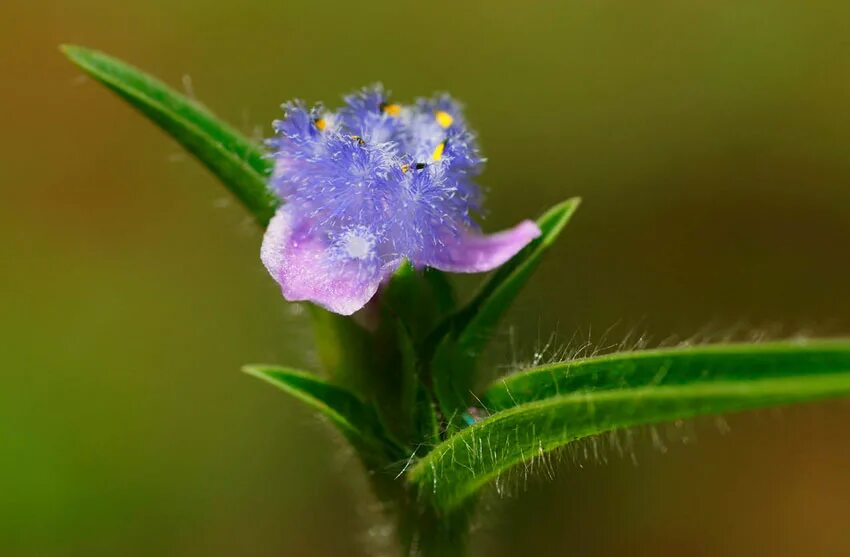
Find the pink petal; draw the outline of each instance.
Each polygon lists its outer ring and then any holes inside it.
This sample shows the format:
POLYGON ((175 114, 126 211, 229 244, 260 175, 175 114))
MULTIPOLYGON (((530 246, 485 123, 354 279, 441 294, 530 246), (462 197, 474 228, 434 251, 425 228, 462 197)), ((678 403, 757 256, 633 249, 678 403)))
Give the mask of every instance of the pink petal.
POLYGON ((495 234, 485 235, 469 233, 448 243, 442 250, 436 250, 427 257, 427 261, 418 262, 444 271, 468 273, 489 271, 504 264, 530 242, 541 235, 541 231, 533 221, 525 220, 512 228, 495 234))
POLYGON ((373 297, 382 281, 394 271, 400 261, 383 264, 376 260, 342 260, 334 255, 327 238, 312 231, 309 223, 299 222, 284 205, 273 217, 266 231, 261 250, 261 259, 273 278, 280 284, 283 295, 288 301, 310 301, 338 314, 349 315, 360 309, 373 297))

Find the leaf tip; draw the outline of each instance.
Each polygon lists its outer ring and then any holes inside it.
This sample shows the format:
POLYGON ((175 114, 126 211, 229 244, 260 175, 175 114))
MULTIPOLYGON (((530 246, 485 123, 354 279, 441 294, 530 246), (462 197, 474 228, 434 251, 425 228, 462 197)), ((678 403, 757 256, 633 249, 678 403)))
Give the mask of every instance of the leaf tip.
POLYGON ((539 240, 543 245, 548 245, 552 243, 573 216, 581 203, 582 199, 579 197, 572 197, 554 206, 541 216, 537 221, 539 226, 544 232, 544 237, 539 240))
POLYGON ((83 47, 76 45, 68 43, 63 43, 58 46, 59 51, 72 61, 76 63, 87 50, 83 47))
POLYGON ((576 196, 576 197, 569 198, 554 207, 553 210, 558 212, 562 212, 565 217, 571 216, 578 208, 582 201, 581 197, 576 196))
POLYGON ((260 378, 263 378, 265 374, 262 366, 257 364, 246 364, 239 369, 245 374, 260 378))
POLYGON ((85 72, 94 75, 96 65, 105 55, 95 50, 78 45, 66 43, 63 43, 58 46, 60 52, 70 61, 85 72))

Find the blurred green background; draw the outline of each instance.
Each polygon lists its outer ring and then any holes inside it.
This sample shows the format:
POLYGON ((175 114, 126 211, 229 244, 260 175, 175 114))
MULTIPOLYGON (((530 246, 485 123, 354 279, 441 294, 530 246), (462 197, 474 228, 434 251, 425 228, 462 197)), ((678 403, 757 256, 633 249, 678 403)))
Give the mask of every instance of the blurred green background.
MULTIPOLYGON (((103 88, 83 78, 56 50, 62 41, 103 49, 186 89, 245 132, 263 137, 281 102, 294 96, 333 103, 346 91, 380 79, 401 99, 445 89, 464 100, 490 162, 482 180, 489 190, 488 230, 509 225, 571 195, 584 196, 583 207, 514 309, 492 362, 528 360, 553 331, 561 344, 614 343, 630 332, 646 332, 655 342, 704 332, 713 338, 758 329, 771 334, 850 335, 850 4, 839 0, 566 0, 559 2, 381 2, 6 0, 0 5, 0 363, 0 556, 365 556, 369 507, 357 467, 311 413, 272 388, 239 373, 240 364, 261 361, 313 367, 310 326, 297 307, 285 305, 258 260, 259 232, 211 176, 169 139, 103 88)), ((477 555, 850 555, 850 403, 835 402, 731 417, 727 428, 708 419, 682 428, 658 428, 667 450, 643 431, 626 457, 564 459, 554 483, 531 482, 506 503, 490 505, 474 538, 477 555)))

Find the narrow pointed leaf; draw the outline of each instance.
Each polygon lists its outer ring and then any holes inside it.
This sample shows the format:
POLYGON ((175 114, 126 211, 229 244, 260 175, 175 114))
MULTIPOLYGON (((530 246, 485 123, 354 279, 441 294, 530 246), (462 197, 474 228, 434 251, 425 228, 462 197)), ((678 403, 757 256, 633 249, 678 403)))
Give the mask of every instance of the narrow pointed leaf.
POLYGON ((443 410, 449 422, 450 431, 462 426, 461 416, 469 403, 470 395, 475 383, 475 361, 482 348, 486 345, 499 321, 530 277, 546 251, 555 241, 580 204, 580 198, 573 198, 556 205, 539 218, 537 223, 541 230, 541 236, 527 246, 511 260, 494 272, 471 302, 446 322, 431 339, 434 346, 432 366, 434 387, 443 410))
POLYGON ((259 146, 216 117, 200 104, 177 92, 160 81, 121 61, 98 51, 77 46, 66 45, 61 48, 69 59, 83 70, 127 101, 176 140, 219 178, 224 184, 251 212, 263 227, 273 215, 278 202, 266 187, 266 180, 269 164, 259 146))
POLYGON ((310 406, 336 426, 370 463, 391 461, 401 457, 406 453, 390 441, 383 430, 373 408, 365 404, 350 391, 327 382, 311 374, 282 367, 263 365, 250 365, 243 368, 245 372, 272 384, 310 406))
POLYGON ((553 207, 538 219, 537 223, 541 230, 541 236, 532 242, 513 258, 494 272, 471 302, 458 314, 454 326, 459 343, 463 350, 477 353, 486 344, 499 320, 504 314, 530 277, 544 254, 555 241, 580 205, 580 198, 572 198, 553 207))
POLYGON ((506 376, 495 381, 481 398, 488 410, 495 411, 559 395, 589 390, 604 390, 694 383, 702 379, 711 381, 756 379, 829 373, 837 369, 850 369, 850 341, 838 340, 767 342, 755 344, 737 343, 656 349, 617 353, 543 365, 506 376))
MULTIPOLYGON (((702 348, 685 349, 673 349, 665 359, 663 351, 652 351, 653 355, 634 354, 599 358, 603 362, 617 361, 609 368, 605 362, 578 381, 565 385, 576 390, 555 392, 541 380, 540 385, 550 394, 537 396, 524 386, 514 395, 526 393, 509 407, 457 433, 436 447, 410 470, 409 479, 431 493, 435 503, 443 509, 452 509, 476 494, 480 488, 518 464, 533 470, 535 459, 574 440, 622 428, 701 416, 850 395, 850 342, 798 344, 720 346, 713 350, 702 348), (626 360, 630 359, 643 361, 630 367, 626 360)), ((562 369, 529 372, 540 379, 545 374, 567 373, 562 369)), ((588 370, 597 365, 593 358, 582 364, 588 370)), ((487 396, 494 403, 500 399, 492 389, 487 396)))

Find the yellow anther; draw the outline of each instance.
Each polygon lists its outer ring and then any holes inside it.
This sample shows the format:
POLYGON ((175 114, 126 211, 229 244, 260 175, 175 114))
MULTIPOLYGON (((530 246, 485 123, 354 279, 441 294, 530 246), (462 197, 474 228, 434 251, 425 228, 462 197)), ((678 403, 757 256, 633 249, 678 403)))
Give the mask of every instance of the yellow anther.
POLYGON ((436 162, 437 161, 439 161, 442 157, 445 146, 445 142, 441 142, 441 143, 437 145, 432 154, 432 160, 436 162))
POLYGON ((401 110, 401 105, 393 103, 394 104, 388 104, 383 107, 383 111, 387 114, 393 117, 399 117, 401 110))
POLYGON ((402 164, 401 166, 401 170, 403 173, 407 173, 409 169, 409 165, 407 164, 402 164))
POLYGON ((349 137, 358 143, 358 145, 364 146, 366 143, 360 136, 356 135, 352 135, 349 137))
POLYGON ((435 117, 440 126, 444 128, 449 128, 452 124, 454 119, 452 115, 445 111, 438 111, 435 113, 435 117))
POLYGON ((315 120, 315 124, 317 128, 321 131, 325 129, 327 124, 325 119, 323 118, 319 118, 315 120))

